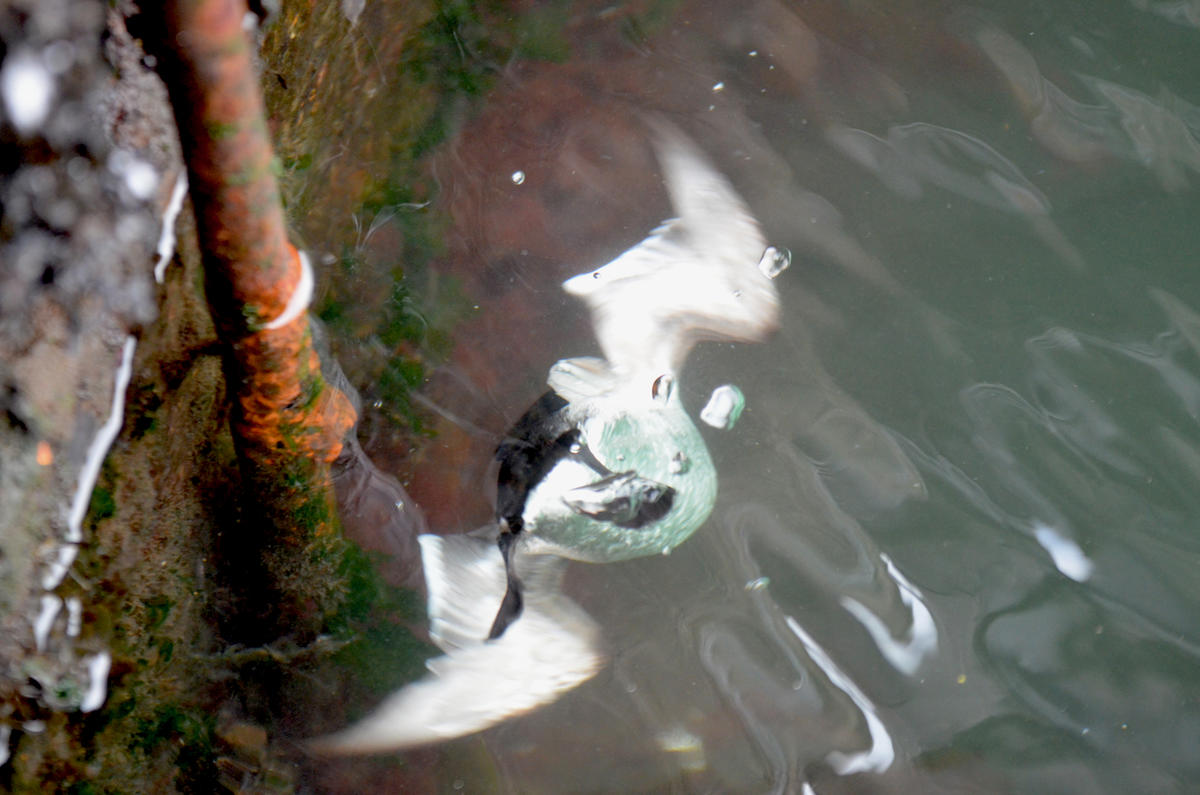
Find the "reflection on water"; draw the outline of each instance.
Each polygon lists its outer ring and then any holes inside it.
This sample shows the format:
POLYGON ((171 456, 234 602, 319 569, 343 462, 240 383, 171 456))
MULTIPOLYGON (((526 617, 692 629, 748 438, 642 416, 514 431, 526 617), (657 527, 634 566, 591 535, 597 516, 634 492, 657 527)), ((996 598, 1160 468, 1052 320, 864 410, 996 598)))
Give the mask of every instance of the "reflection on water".
MULTIPOLYGON (((684 2, 666 11, 580 4, 561 18, 561 62, 514 57, 426 162, 439 190, 420 211, 394 206, 364 243, 364 269, 401 235, 412 211, 445 218, 444 246, 409 284, 464 305, 439 352, 417 345, 430 375, 414 402, 435 436, 411 449, 368 417, 364 445, 381 468, 403 474, 437 534, 462 533, 489 518, 486 464, 503 432, 539 394, 545 371, 566 352, 594 350, 584 305, 558 292, 563 279, 617 257, 671 211, 641 119, 662 112, 694 139, 741 193, 771 243, 795 251, 795 264, 776 280, 783 309, 778 333, 763 346, 699 345, 677 396, 694 418, 719 385, 736 382, 746 404, 733 433, 701 427, 720 489, 709 521, 670 554, 602 566, 569 563, 562 588, 602 629, 607 668, 545 708, 430 752, 444 787, 514 791, 1183 792, 1200 776, 1200 541, 1194 529, 1200 510, 1200 279, 1196 279, 1200 115, 1198 30, 1187 2, 964 6, 684 2)), ((341 341, 359 363, 379 353, 341 341)))
MULTIPOLYGON (((550 369, 547 391, 513 424, 495 453, 498 469, 495 521, 469 534, 419 536, 432 639, 446 654, 427 662, 430 675, 392 695, 370 717, 312 746, 326 753, 377 753, 448 740, 476 732, 550 702, 592 677, 603 664, 598 627, 561 589, 567 560, 606 563, 671 553, 706 521, 717 499, 717 476, 708 450, 680 400, 675 381, 697 340, 760 342, 778 325, 779 303, 773 280, 789 266, 790 255, 767 245, 742 200, 682 133, 661 119, 647 119, 677 216, 605 266, 567 279, 562 288, 586 301, 603 358, 563 358, 550 369)), ((731 429, 744 407, 744 398, 737 386, 723 385, 715 389, 700 418, 716 428, 731 429)), ((396 488, 373 488, 375 469, 367 460, 351 502, 341 499, 343 512, 362 521, 361 493, 383 493, 388 501, 397 500, 396 488)), ((677 733, 663 743, 671 750, 691 748, 677 733)))

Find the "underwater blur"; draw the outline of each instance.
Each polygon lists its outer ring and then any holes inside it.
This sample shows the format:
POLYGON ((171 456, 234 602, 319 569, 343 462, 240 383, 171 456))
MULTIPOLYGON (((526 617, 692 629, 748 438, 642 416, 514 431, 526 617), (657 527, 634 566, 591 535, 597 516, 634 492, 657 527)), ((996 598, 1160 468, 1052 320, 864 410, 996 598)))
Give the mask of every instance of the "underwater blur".
MULTIPOLYGON (((549 390, 515 423, 497 449, 497 521, 469 534, 419 536, 432 639, 447 655, 427 663, 432 676, 399 692, 368 719, 313 746, 323 752, 380 752, 445 740, 476 732, 548 702, 594 675, 603 662, 594 623, 561 592, 566 560, 607 563, 670 553, 697 530, 711 514, 717 495, 717 475, 703 439, 683 408, 675 383, 693 345, 699 339, 761 341, 777 326, 779 306, 772 279, 786 268, 787 258, 767 244, 739 197, 685 136, 660 120, 654 122, 660 160, 678 216, 605 266, 565 281, 564 290, 587 299, 597 340, 606 358, 570 358, 554 363, 548 377, 549 390)), ((700 414, 713 427, 731 427, 740 401, 715 397, 737 389, 724 384, 700 414)))
MULTIPOLYGON (((435 4, 414 24, 394 2, 343 3, 317 26, 324 44, 307 49, 280 45, 308 13, 285 3, 263 51, 290 212, 321 270, 319 311, 347 377, 363 397, 362 446, 380 470, 399 476, 435 536, 458 536, 495 521, 497 445, 542 392, 554 363, 572 357, 655 358, 650 380, 678 368, 667 397, 691 426, 705 411, 718 427, 695 424, 718 484, 709 518, 661 553, 607 563, 557 562, 517 571, 533 595, 506 630, 535 654, 549 604, 567 612, 581 642, 566 686, 544 657, 526 701, 545 705, 449 742, 370 757, 308 759, 302 778, 315 791, 704 792, 1186 792, 1200 777, 1200 273, 1200 81, 1200 7, 1188 0, 1069 3, 648 2, 435 4), (761 226, 751 269, 767 244, 792 252, 793 265, 767 282, 778 295, 778 317, 749 335, 715 329, 688 341, 686 364, 653 352, 676 328, 653 315, 705 287, 704 260, 741 241, 716 218, 695 228, 695 277, 600 301, 569 279, 618 259, 696 196, 655 148, 658 118, 683 131, 761 226)), ((504 559, 488 541, 489 609, 471 617, 486 633, 505 589, 504 559)), ((359 539, 411 564, 414 530, 359 539)), ((287 725, 309 737, 343 729, 328 716, 292 716, 287 725)), ((388 694, 352 695, 352 719, 370 714, 388 694)), ((611 518, 611 493, 587 493, 575 502, 611 518)), ((458 560, 460 542, 423 538, 420 548, 458 560)), ((429 585, 435 642, 438 591, 429 585)), ((596 387, 586 367, 573 383, 596 387)))

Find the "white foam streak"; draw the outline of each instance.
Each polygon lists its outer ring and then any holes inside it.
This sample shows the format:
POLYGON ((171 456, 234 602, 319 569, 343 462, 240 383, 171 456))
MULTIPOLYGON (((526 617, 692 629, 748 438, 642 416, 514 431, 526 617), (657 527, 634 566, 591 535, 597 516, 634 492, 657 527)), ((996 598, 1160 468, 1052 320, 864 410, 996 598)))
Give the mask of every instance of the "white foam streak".
POLYGON ((104 651, 95 655, 88 664, 89 680, 89 687, 78 707, 81 712, 91 712, 102 706, 106 698, 107 688, 107 679, 111 664, 111 656, 109 652, 104 651))
POLYGON ((176 245, 175 225, 188 189, 188 184, 185 170, 181 171, 175 182, 170 200, 163 216, 161 233, 156 250, 157 258, 154 268, 154 275, 157 283, 162 283, 165 276, 165 270, 174 253, 176 245))
POLYGON ((68 637, 78 637, 82 628, 82 600, 78 597, 73 596, 67 598, 65 602, 67 609, 67 633, 68 637))
POLYGON ((82 525, 103 460, 122 425, 125 393, 131 377, 133 356, 136 346, 136 338, 128 335, 123 344, 121 362, 115 374, 113 401, 109 416, 97 433, 89 447, 80 475, 79 483, 73 496, 64 543, 57 548, 42 578, 42 585, 45 590, 52 590, 60 584, 77 556, 77 545, 83 541, 82 525))
POLYGON ((51 590, 57 587, 62 581, 77 555, 78 549, 74 543, 66 543, 59 546, 55 551, 53 559, 47 564, 47 569, 42 578, 42 585, 45 590, 51 590))
POLYGON ((268 330, 278 329, 286 325, 305 312, 310 304, 314 287, 314 281, 313 272, 307 256, 304 252, 299 252, 301 271, 300 279, 287 305, 282 313, 263 327, 268 330))
POLYGON ((883 655, 893 667, 907 675, 914 674, 922 662, 937 650, 938 636, 936 625, 918 590, 906 579, 887 555, 880 554, 889 574, 898 587, 901 600, 910 611, 911 623, 905 638, 899 640, 894 638, 884 622, 864 605, 850 597, 843 597, 841 603, 865 628, 883 655))
POLYGON ((785 616, 786 623, 804 645, 810 657, 822 670, 834 686, 843 691, 863 714, 871 740, 871 746, 866 751, 850 754, 834 751, 827 756, 827 761, 839 775, 848 775, 860 772, 883 772, 889 769, 895 758, 894 744, 886 728, 876 713, 874 705, 816 642, 806 632, 792 616, 785 616))
POLYGON ((58 596, 51 594, 44 594, 41 598, 41 607, 37 616, 33 619, 32 624, 36 650, 40 652, 45 649, 50 629, 62 606, 62 601, 58 596))
POLYGON ((1076 543, 1048 525, 1039 522, 1034 524, 1034 532, 1036 540, 1048 553, 1057 569, 1065 576, 1078 582, 1084 582, 1090 578, 1094 570, 1094 564, 1076 543))
POLYGON ((136 347, 136 338, 128 335, 123 344, 121 362, 115 374, 114 394, 109 416, 92 441, 88 451, 73 500, 68 522, 67 543, 79 543, 83 540, 82 525, 102 463, 122 424, 123 418, 125 392, 131 377, 133 354, 136 347))

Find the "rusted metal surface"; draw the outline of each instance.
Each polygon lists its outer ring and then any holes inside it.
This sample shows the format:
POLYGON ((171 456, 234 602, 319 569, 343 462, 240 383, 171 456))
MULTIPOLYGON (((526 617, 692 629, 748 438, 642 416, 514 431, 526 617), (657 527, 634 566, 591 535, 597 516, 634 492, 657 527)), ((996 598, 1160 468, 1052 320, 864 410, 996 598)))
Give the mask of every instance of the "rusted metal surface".
POLYGON ((180 132, 204 260, 207 297, 220 337, 227 346, 225 366, 234 406, 232 422, 240 457, 252 469, 251 480, 260 486, 275 473, 282 482, 269 490, 269 499, 280 504, 264 506, 280 537, 300 544, 328 530, 333 511, 311 511, 313 500, 333 506, 327 464, 339 454, 344 436, 357 417, 347 396, 323 380, 306 312, 275 328, 302 280, 302 265, 294 248, 288 243, 261 98, 243 21, 247 12, 244 0, 172 0, 162 8, 166 45, 162 67, 180 132))
POLYGON ((272 153, 265 126, 262 103, 242 20, 246 13, 245 0, 173 0, 165 5, 167 40, 173 58, 165 72, 183 144, 208 279, 208 297, 225 338, 237 338, 257 330, 282 312, 299 280, 300 268, 288 251, 283 215, 275 178, 270 170, 272 153))

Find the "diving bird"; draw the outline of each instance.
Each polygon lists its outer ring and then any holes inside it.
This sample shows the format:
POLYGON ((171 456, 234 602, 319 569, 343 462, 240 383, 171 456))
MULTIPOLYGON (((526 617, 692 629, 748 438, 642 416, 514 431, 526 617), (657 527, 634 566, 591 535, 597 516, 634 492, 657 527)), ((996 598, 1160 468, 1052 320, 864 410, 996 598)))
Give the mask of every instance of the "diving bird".
MULTIPOLYGON (((561 581, 569 559, 600 564, 671 552, 705 522, 715 504, 718 477, 707 447, 681 401, 678 378, 689 351, 701 340, 762 341, 778 326, 779 302, 773 279, 789 262, 788 256, 767 245, 757 223, 733 188, 681 132, 663 121, 649 120, 671 201, 677 215, 607 265, 566 280, 564 289, 587 304, 603 357, 567 358, 550 368, 547 391, 513 426, 497 449, 498 477, 496 523, 464 536, 420 536, 432 639, 445 654, 428 662, 429 676, 395 693, 363 721, 312 744, 314 750, 333 753, 369 753, 440 741, 478 731, 549 702, 594 675, 603 665, 600 630, 581 608, 562 593, 561 581)), ((723 386, 722 401, 739 392, 723 386)))

